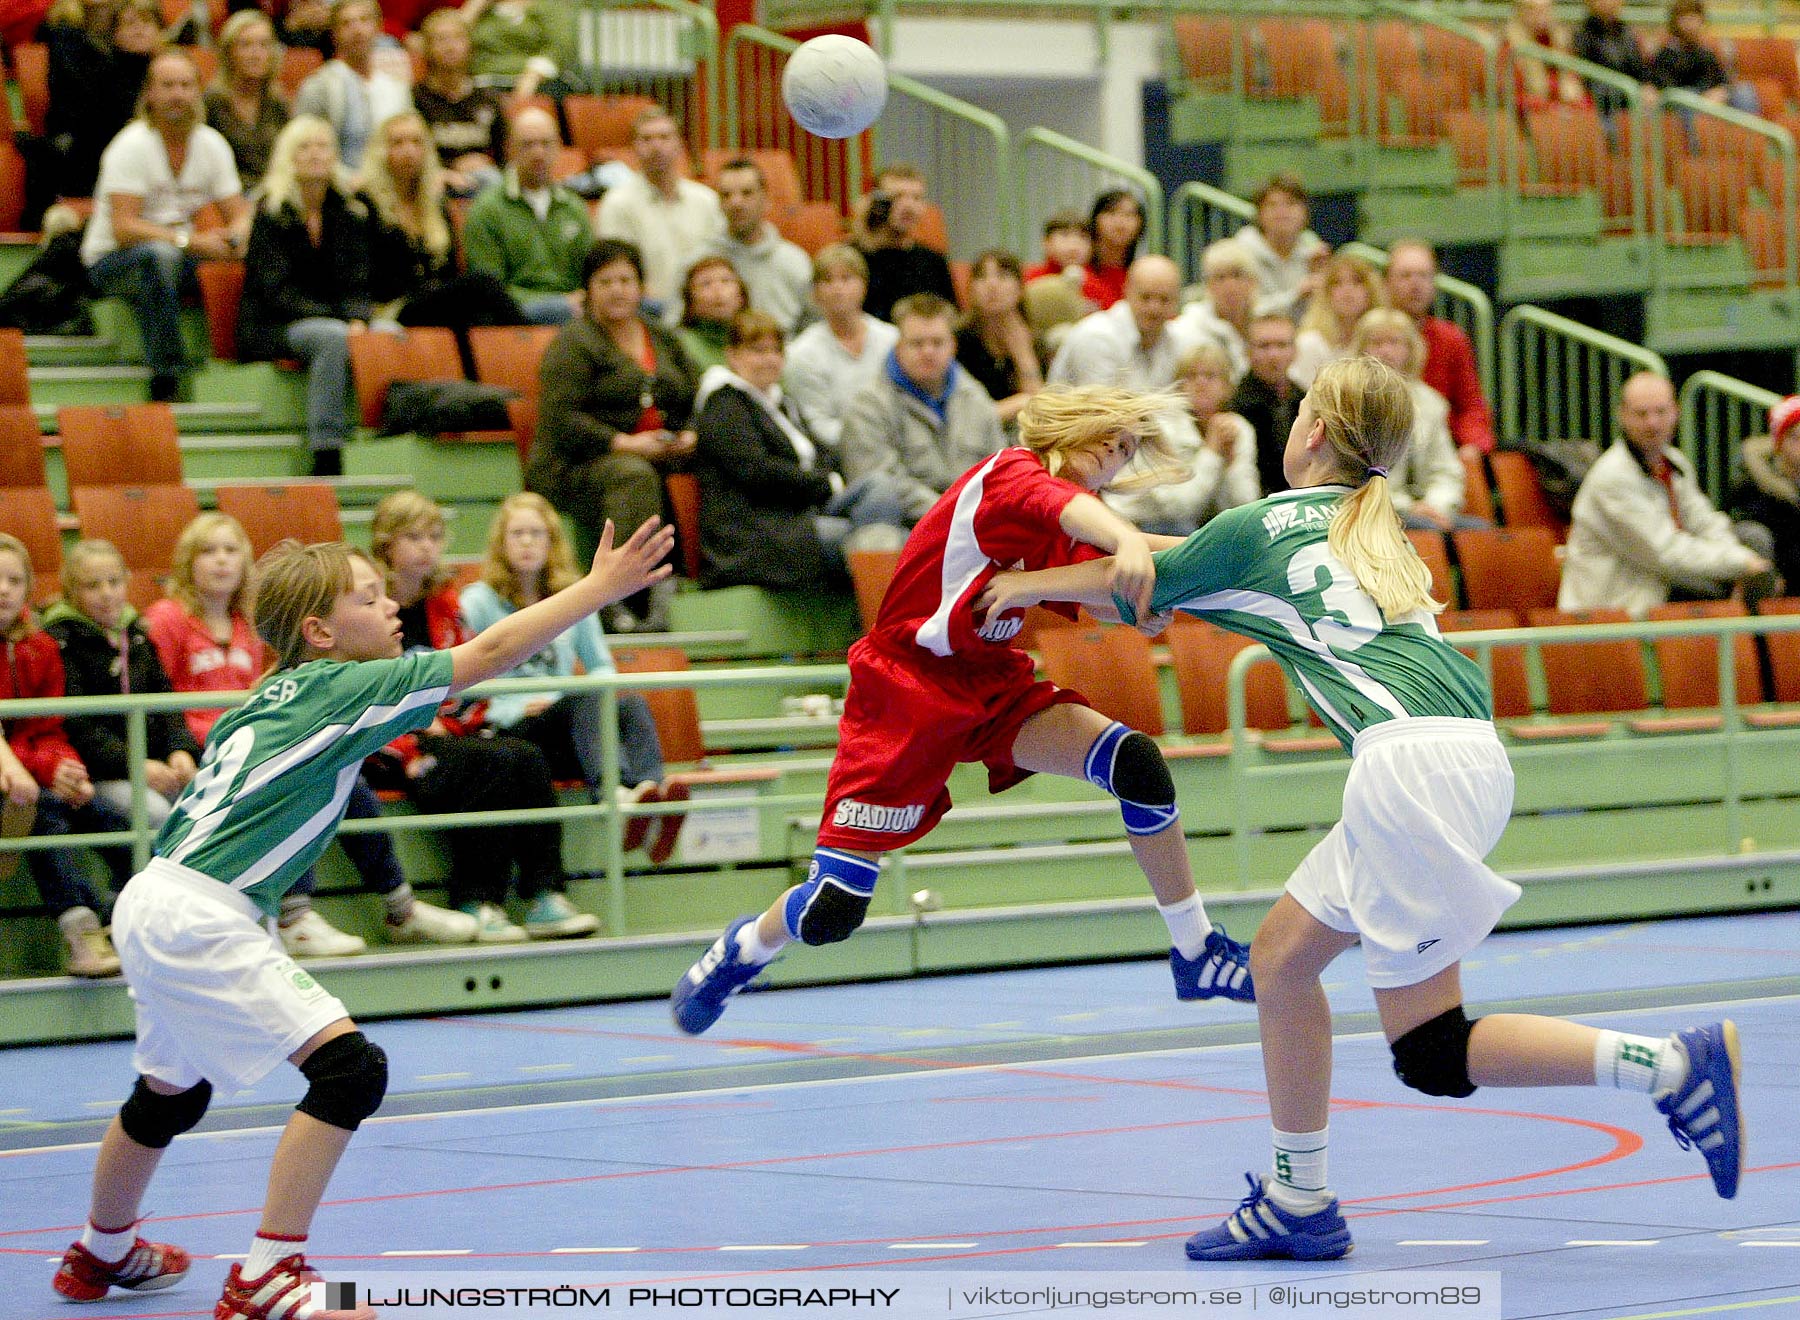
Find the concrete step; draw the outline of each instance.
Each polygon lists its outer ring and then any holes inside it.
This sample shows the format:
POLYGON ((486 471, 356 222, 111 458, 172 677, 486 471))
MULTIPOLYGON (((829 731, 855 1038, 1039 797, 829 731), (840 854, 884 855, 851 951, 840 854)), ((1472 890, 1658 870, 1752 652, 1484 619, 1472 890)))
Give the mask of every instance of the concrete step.
POLYGON ((1650 287, 1650 256, 1648 240, 1635 237, 1606 238, 1598 240, 1512 240, 1500 245, 1499 301, 1505 303, 1540 301, 1565 297, 1642 293, 1650 287))

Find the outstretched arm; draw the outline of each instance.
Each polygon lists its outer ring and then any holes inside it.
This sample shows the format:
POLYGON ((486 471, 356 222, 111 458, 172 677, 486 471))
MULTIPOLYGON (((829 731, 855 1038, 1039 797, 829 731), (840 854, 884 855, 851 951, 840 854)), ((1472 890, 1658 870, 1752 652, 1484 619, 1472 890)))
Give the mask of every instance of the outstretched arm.
MULTIPOLYGON (((1147 612, 1156 575, 1149 546, 1143 533, 1092 495, 1084 493, 1070 500, 1059 519, 1062 529, 1075 539, 1111 553, 1113 558, 1107 561, 1109 591, 1104 601, 1093 602, 1110 606, 1112 592, 1132 601, 1140 613, 1147 612)), ((1044 599, 1077 599, 1046 595, 1044 599)))
POLYGON ((991 615, 1013 610, 1020 610, 1049 601, 1063 601, 1081 604, 1094 612, 1113 612, 1114 597, 1113 576, 1116 560, 1108 558, 1091 560, 1078 564, 1028 572, 1003 572, 995 575, 975 602, 975 609, 991 615))
POLYGON ((621 547, 613 548, 613 523, 607 521, 589 573, 580 580, 556 594, 513 613, 451 651, 453 668, 450 692, 454 694, 484 680, 507 673, 585 617, 668 576, 672 570, 664 561, 672 547, 674 531, 652 516, 621 547))

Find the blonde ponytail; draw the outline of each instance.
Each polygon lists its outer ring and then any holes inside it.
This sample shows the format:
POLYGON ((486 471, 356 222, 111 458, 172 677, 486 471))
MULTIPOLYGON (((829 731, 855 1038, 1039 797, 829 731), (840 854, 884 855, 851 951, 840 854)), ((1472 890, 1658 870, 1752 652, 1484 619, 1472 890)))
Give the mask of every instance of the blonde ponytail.
POLYGON ((1328 547, 1390 621, 1420 610, 1435 614, 1445 607, 1431 596, 1431 574, 1407 536, 1390 497, 1388 471, 1404 459, 1413 424, 1411 395, 1404 377, 1375 358, 1364 356, 1334 362, 1321 370, 1308 394, 1314 411, 1338 457, 1340 465, 1357 488, 1344 498, 1328 533, 1328 547))

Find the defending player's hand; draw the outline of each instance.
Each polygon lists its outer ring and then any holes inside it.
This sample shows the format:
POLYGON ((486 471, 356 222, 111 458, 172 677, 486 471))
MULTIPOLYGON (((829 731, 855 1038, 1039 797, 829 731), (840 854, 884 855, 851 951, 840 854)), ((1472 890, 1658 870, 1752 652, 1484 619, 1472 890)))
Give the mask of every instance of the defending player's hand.
POLYGON ((1151 597, 1156 580, 1156 571, 1149 547, 1140 534, 1122 538, 1111 561, 1110 584, 1115 595, 1130 600, 1140 616, 1150 612, 1151 597))
POLYGON ((610 519, 605 524, 589 574, 589 579, 602 589, 605 603, 610 603, 631 595, 669 576, 674 569, 666 561, 674 545, 674 528, 663 525, 660 518, 653 516, 643 523, 622 546, 615 548, 613 542, 615 530, 610 519))

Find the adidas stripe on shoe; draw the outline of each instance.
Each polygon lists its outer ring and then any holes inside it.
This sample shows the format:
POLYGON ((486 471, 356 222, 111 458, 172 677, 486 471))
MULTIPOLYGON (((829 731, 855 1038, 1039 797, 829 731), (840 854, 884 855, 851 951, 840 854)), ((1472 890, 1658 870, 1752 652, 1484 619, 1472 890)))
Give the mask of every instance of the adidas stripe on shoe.
POLYGON ((1352 1238, 1335 1196, 1324 1208, 1310 1215, 1294 1216, 1283 1210, 1267 1196, 1266 1180, 1246 1173, 1251 1192, 1220 1225, 1197 1233, 1186 1241, 1186 1256, 1195 1261, 1234 1261, 1268 1259, 1327 1260, 1343 1258, 1353 1249, 1352 1238))
POLYGON ((1744 1141, 1738 1094, 1742 1067, 1735 1023, 1727 1020, 1678 1032, 1678 1038, 1689 1056, 1690 1069, 1683 1086, 1657 1100, 1655 1105, 1668 1119, 1669 1129, 1681 1149, 1697 1148, 1705 1159, 1717 1194, 1728 1200, 1736 1196, 1744 1160, 1744 1141))
POLYGON ((71 1244, 65 1253, 53 1282, 54 1290, 68 1301, 87 1302, 102 1300, 111 1287, 146 1292, 167 1288, 179 1282, 190 1268, 191 1260, 187 1252, 172 1245, 147 1241, 139 1237, 121 1261, 109 1264, 100 1260, 79 1242, 71 1244))

